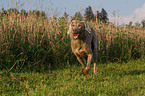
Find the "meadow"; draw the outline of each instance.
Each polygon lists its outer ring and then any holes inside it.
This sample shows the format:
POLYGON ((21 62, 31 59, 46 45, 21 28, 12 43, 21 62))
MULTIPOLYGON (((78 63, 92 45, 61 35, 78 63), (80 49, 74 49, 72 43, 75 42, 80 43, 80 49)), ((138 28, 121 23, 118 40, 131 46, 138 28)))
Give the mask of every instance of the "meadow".
POLYGON ((92 96, 95 95, 99 95, 104 96, 109 95, 125 95, 129 96, 136 95, 143 96, 145 92, 145 77, 145 62, 144 58, 145 52, 145 35, 144 28, 140 28, 129 26, 124 27, 113 24, 112 23, 106 24, 95 22, 87 22, 96 32, 98 39, 98 49, 106 48, 106 50, 98 54, 98 73, 97 78, 91 76, 91 78, 87 78, 87 77, 79 74, 81 67, 72 52, 71 52, 69 35, 67 37, 67 32, 69 24, 68 21, 68 17, 46 17, 43 12, 39 12, 35 11, 26 13, 24 11, 18 12, 15 10, 6 10, 0 14, 0 59, 0 94, 3 95, 88 95, 92 96))
POLYGON ((127 63, 121 63, 123 64, 117 63, 110 63, 98 64, 97 78, 93 76, 93 66, 91 69, 91 77, 87 77, 83 75, 80 75, 80 71, 81 67, 80 67, 77 62, 76 65, 72 66, 67 66, 63 68, 59 68, 54 70, 45 70, 45 68, 41 67, 41 70, 37 68, 35 68, 35 71, 30 69, 24 70, 18 73, 19 72, 11 72, 1 71, 0 74, 0 95, 5 96, 9 95, 14 96, 67 96, 98 96, 144 96, 145 94, 145 60, 143 59, 137 59, 139 60, 134 60, 130 61, 127 63), (39 72, 37 71, 36 70, 40 70, 39 72))

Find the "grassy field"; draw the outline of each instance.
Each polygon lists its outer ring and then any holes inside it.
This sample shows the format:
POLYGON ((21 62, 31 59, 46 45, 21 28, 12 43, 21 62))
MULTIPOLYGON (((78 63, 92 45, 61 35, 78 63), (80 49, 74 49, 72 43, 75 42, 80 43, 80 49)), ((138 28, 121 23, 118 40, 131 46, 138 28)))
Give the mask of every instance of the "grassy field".
POLYGON ((91 77, 87 78, 86 76, 80 75, 81 66, 76 59, 76 57, 72 54, 70 46, 70 40, 67 34, 69 23, 68 24, 69 18, 67 17, 47 17, 44 12, 35 10, 33 11, 27 12, 24 10, 19 11, 15 9, 5 10, 3 9, 0 13, 0 95, 28 95, 32 96, 43 95, 48 95, 79 96, 97 96, 95 95, 104 96, 116 96, 120 95, 125 96, 141 96, 145 95, 145 59, 143 59, 145 55, 145 33, 144 28, 129 26, 124 27, 120 25, 120 26, 110 23, 105 24, 96 21, 92 22, 87 22, 96 32, 98 39, 98 49, 105 48, 106 50, 98 54, 98 73, 97 78, 94 77, 91 69, 91 77))
POLYGON ((55 96, 53 95, 62 96, 144 96, 145 94, 145 59, 140 59, 135 61, 133 60, 127 63, 114 63, 98 64, 98 71, 97 78, 95 78, 91 69, 91 77, 87 77, 82 75, 80 75, 80 71, 81 67, 77 64, 73 66, 68 66, 64 68, 60 68, 53 70, 46 70, 41 67, 41 71, 39 72, 32 71, 28 69, 22 70, 20 73, 0 71, 0 95, 4 96, 7 95, 16 95, 23 96, 21 95, 40 96, 55 96))

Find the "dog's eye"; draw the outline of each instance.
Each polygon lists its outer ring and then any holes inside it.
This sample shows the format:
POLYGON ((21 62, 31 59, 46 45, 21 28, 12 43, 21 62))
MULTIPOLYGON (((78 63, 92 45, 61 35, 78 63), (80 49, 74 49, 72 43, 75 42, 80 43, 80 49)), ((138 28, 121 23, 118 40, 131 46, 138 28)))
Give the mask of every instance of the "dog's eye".
POLYGON ((83 25, 78 25, 78 27, 81 27, 83 25))
POLYGON ((75 25, 72 25, 73 28, 75 25))

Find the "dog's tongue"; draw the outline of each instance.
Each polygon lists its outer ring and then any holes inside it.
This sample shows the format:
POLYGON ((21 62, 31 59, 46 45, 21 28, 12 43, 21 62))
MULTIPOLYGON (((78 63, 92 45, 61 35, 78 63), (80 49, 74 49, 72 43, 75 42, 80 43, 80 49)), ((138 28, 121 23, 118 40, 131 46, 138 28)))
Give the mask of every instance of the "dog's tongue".
POLYGON ((80 34, 73 34, 74 39, 77 39, 79 35, 80 34))

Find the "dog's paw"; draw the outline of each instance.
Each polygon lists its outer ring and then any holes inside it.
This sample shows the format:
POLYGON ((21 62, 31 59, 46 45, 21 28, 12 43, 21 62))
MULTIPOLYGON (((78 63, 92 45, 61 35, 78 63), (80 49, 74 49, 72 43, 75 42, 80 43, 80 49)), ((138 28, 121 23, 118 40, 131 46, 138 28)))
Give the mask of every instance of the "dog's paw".
POLYGON ((87 75, 89 70, 91 69, 88 67, 87 67, 83 70, 83 74, 86 74, 87 75))
POLYGON ((92 76, 89 74, 89 72, 85 75, 88 77, 92 76))

